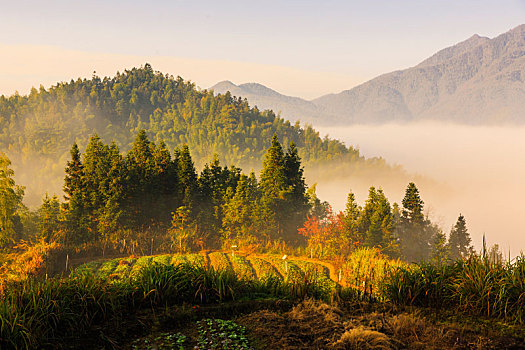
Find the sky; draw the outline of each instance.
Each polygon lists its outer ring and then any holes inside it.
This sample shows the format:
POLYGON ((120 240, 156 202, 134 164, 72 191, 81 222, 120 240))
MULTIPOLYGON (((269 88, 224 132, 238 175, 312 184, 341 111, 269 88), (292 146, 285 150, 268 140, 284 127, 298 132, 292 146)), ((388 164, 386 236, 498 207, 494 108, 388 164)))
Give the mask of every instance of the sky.
POLYGON ((0 94, 27 93, 32 86, 49 86, 57 82, 79 77, 89 77, 94 73, 104 76, 149 62, 158 70, 193 81, 203 89, 223 80, 230 80, 237 84, 248 82, 259 82, 286 94, 309 99, 350 88, 383 73, 413 66, 441 49, 467 39, 474 34, 493 37, 525 22, 525 0, 473 1, 332 1, 219 1, 153 0, 149 1, 117 0, 66 1, 62 0, 35 1, 21 0, 15 2, 0 0, 0 94))

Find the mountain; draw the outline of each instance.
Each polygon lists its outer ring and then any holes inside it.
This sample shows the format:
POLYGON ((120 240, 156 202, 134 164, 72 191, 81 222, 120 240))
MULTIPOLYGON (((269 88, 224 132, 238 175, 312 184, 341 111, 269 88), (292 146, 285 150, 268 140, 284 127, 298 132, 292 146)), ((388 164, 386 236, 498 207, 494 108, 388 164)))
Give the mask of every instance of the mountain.
POLYGON ((229 91, 233 96, 240 96, 247 99, 251 105, 257 106, 260 110, 270 109, 284 117, 292 122, 300 121, 306 123, 319 122, 319 117, 322 113, 314 103, 300 98, 283 95, 263 85, 256 83, 249 83, 237 85, 229 81, 221 81, 209 89, 218 94, 223 94, 229 91))
POLYGON ((339 93, 326 95, 311 101, 300 100, 302 110, 287 102, 298 100, 274 92, 271 99, 261 95, 254 96, 254 92, 270 89, 261 87, 248 94, 241 84, 232 93, 247 97, 249 101, 263 107, 282 111, 282 116, 293 120, 297 119, 306 120, 316 125, 333 124, 402 122, 422 120, 437 120, 468 124, 525 124, 525 25, 521 25, 492 39, 476 35, 453 46, 443 49, 414 67, 385 74, 353 88, 339 93))

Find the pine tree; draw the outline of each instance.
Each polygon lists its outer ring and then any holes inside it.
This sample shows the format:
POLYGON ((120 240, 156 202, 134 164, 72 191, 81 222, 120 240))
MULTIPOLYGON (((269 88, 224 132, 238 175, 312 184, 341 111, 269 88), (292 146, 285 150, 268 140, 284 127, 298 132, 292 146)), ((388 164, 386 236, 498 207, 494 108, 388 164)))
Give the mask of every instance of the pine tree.
POLYGON ((170 153, 167 148, 165 143, 161 140, 157 146, 153 143, 154 178, 153 191, 156 195, 153 212, 156 220, 163 225, 166 225, 170 223, 171 217, 170 213, 174 212, 177 207, 176 198, 179 184, 178 183, 177 169, 176 164, 172 161, 170 153))
POLYGON ((250 183, 250 179, 242 174, 239 181, 234 195, 228 200, 224 206, 224 215, 222 233, 223 239, 227 242, 234 240, 246 242, 254 242, 257 229, 257 210, 256 206, 257 200, 257 194, 250 183))
POLYGON ((424 202, 420 199, 419 191, 414 183, 410 182, 407 187, 404 197, 402 201, 403 208, 402 213, 402 217, 406 222, 414 224, 422 223, 424 221, 423 208, 424 202))
POLYGON ((85 177, 79 149, 75 142, 70 150, 71 160, 67 162, 67 165, 65 169, 64 190, 65 195, 64 198, 66 202, 64 203, 66 220, 67 233, 64 244, 86 242, 88 238, 88 230, 87 219, 85 215, 85 199, 87 195, 84 179, 85 177))
POLYGON ((350 191, 347 197, 347 201, 345 207, 343 215, 343 220, 346 238, 353 243, 362 244, 364 239, 359 233, 358 225, 359 221, 359 217, 361 209, 358 205, 356 201, 354 193, 350 191))
POLYGON ((424 217, 423 210, 424 201, 420 198, 419 191, 412 181, 407 187, 402 203, 403 207, 397 232, 400 242, 402 255, 409 261, 417 261, 423 259, 430 259, 432 240, 436 232, 429 220, 424 217))
POLYGON ((292 187, 288 185, 288 180, 286 174, 284 155, 281 144, 279 142, 275 134, 271 141, 271 145, 264 156, 263 167, 260 177, 261 201, 261 208, 264 216, 268 223, 266 234, 267 238, 280 239, 284 238, 284 223, 286 219, 288 209, 286 205, 293 191, 292 187))
POLYGON ((17 212, 22 205, 22 200, 24 193, 24 188, 17 185, 14 180, 14 171, 10 168, 11 162, 7 156, 2 152, 0 152, 0 249, 5 249, 15 242, 17 234, 21 234, 16 229, 17 223, 19 219, 17 212))
POLYGON ((155 183, 156 177, 155 162, 153 156, 153 144, 148 138, 145 131, 141 130, 137 135, 125 159, 127 179, 126 192, 126 206, 128 213, 128 220, 133 228, 140 230, 151 226, 156 213, 156 202, 160 196, 159 189, 159 185, 155 183))
POLYGON ((181 204, 187 208, 190 212, 190 217, 195 219, 198 213, 198 179, 196 171, 188 146, 184 145, 180 151, 176 151, 178 164, 178 172, 177 174, 179 182, 179 196, 181 199, 181 204))
POLYGON ((310 210, 306 190, 306 185, 303 173, 304 173, 295 143, 292 142, 284 158, 285 175, 287 180, 287 185, 291 190, 291 194, 288 199, 288 203, 286 206, 288 210, 285 232, 287 240, 294 241, 299 237, 297 234, 297 230, 305 222, 309 208, 310 210))
POLYGON ((98 135, 93 135, 90 139, 85 151, 83 161, 83 194, 82 198, 84 202, 84 208, 83 217, 86 221, 89 233, 88 240, 95 240, 100 238, 100 233, 98 230, 98 223, 103 214, 107 199, 107 194, 109 191, 110 179, 108 175, 111 168, 111 153, 109 147, 101 141, 98 135))
POLYGON ((372 186, 369 190, 369 196, 361 213, 358 222, 359 231, 363 236, 365 245, 372 247, 379 247, 388 250, 389 254, 393 254, 397 245, 393 235, 394 223, 391 208, 388 200, 381 189, 377 190, 372 186))
POLYGON ((455 260, 456 259, 467 257, 471 253, 473 249, 471 245, 471 239, 467 229, 466 222, 464 216, 460 214, 455 225, 454 226, 451 231, 448 244, 450 251, 451 258, 455 260))
POLYGON ((58 197, 55 195, 50 198, 46 192, 42 204, 38 211, 38 221, 39 237, 47 242, 51 240, 54 234, 59 230, 60 226, 60 203, 58 197))

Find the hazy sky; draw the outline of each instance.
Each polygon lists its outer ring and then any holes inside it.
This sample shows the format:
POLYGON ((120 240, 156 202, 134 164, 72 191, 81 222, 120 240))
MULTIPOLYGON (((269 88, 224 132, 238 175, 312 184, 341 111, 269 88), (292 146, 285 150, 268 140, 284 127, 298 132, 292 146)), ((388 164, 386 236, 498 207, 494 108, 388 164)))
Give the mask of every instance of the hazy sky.
POLYGON ((2 1, 0 15, 0 94, 10 94, 17 90, 25 94, 32 85, 47 85, 79 76, 88 77, 95 71, 101 76, 148 62, 156 69, 192 80, 204 89, 225 78, 237 83, 257 81, 287 94, 311 98, 349 88, 383 73, 415 65, 438 50, 466 39, 474 34, 492 37, 525 22, 525 1, 484 1, 329 1, 212 1, 160 0, 140 1, 106 0, 76 1, 66 0, 30 1, 26 0, 2 1))

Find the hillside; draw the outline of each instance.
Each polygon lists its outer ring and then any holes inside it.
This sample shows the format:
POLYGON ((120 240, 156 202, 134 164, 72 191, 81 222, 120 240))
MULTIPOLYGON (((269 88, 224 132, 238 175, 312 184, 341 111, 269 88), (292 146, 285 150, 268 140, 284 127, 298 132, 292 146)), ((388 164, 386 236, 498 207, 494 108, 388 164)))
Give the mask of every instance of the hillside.
MULTIPOLYGON (((490 124, 523 124, 525 120, 524 104, 525 90, 524 76, 525 72, 525 25, 521 25, 492 39, 475 35, 468 39, 453 46, 443 49, 414 67, 382 75, 356 87, 337 93, 326 95, 310 101, 284 96, 274 92, 270 98, 268 93, 260 94, 262 88, 246 93, 245 83, 229 90, 235 95, 244 93, 250 102, 269 108, 282 111, 282 116, 291 120, 296 120, 299 113, 305 116, 299 119, 321 125, 368 123, 404 122, 426 120, 436 120, 475 125, 490 124)), ((225 92, 225 84, 213 87, 216 91, 225 92)))
POLYGON ((12 161, 20 183, 28 187, 29 204, 37 204, 45 191, 57 193, 61 191, 64 169, 72 142, 77 142, 81 150, 85 147, 90 136, 97 133, 104 142, 114 141, 121 151, 127 151, 138 131, 144 129, 152 140, 158 141, 162 139, 170 150, 185 143, 190 147, 194 161, 199 168, 212 159, 215 153, 221 154, 221 162, 256 170, 260 168, 262 157, 268 147, 273 134, 277 134, 283 145, 294 141, 305 166, 317 167, 328 162, 336 162, 339 167, 346 166, 348 174, 350 168, 369 169, 376 173, 380 170, 390 169, 382 159, 366 159, 355 149, 335 140, 320 137, 314 129, 291 124, 268 110, 262 111, 249 105, 245 99, 235 98, 229 93, 216 96, 210 91, 199 89, 190 82, 154 71, 147 63, 144 67, 127 70, 112 77, 73 80, 60 83, 48 89, 43 88, 33 89, 28 96, 0 96, 0 149, 5 150, 12 161))

